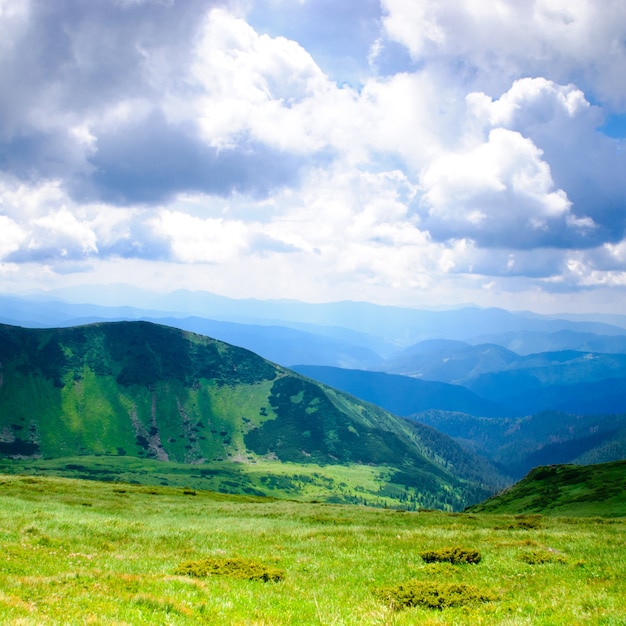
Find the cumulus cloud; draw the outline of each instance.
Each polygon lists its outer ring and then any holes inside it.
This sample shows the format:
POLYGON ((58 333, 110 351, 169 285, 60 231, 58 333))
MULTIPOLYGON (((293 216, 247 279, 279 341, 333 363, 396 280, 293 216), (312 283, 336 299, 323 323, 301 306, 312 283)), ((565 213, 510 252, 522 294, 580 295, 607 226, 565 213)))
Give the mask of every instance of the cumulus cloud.
POLYGON ((575 81, 618 110, 626 110, 626 86, 621 78, 626 74, 626 49, 623 44, 626 33, 626 7, 621 0, 610 0, 600 3, 589 0, 537 0, 531 3, 496 0, 488 3, 469 0, 424 0, 418 3, 407 0, 382 0, 385 11, 384 24, 388 36, 406 46, 414 58, 431 63, 444 62, 461 68, 463 78, 476 87, 500 92, 514 80, 524 75, 542 76, 563 84, 575 81))
POLYGON ((11 253, 19 249, 21 244, 26 239, 26 234, 22 228, 16 223, 5 215, 0 215, 0 259, 3 259, 11 253))
POLYGON ((571 203, 569 222, 585 237, 571 240, 571 245, 587 247, 599 245, 608 239, 614 243, 624 236, 626 225, 622 199, 626 196, 626 180, 623 175, 626 165, 626 154, 621 143, 597 131, 604 117, 599 106, 590 104, 581 90, 573 85, 560 85, 543 78, 517 80, 511 88, 495 100, 482 93, 470 93, 466 98, 470 115, 470 122, 477 124, 476 133, 487 132, 492 128, 506 128, 523 134, 541 150, 543 160, 548 163, 555 186, 565 191, 571 203))
POLYGON ((124 1, 0 2, 0 262, 0 272, 15 281, 27 270, 35 283, 70 271, 107 280, 107 267, 127 279, 135 270, 144 280, 149 265, 170 276, 176 286, 210 280, 233 295, 322 298, 344 297, 411 300, 412 296, 446 299, 446 289, 468 300, 473 292, 495 300, 506 292, 544 293, 621 284, 626 262, 625 141, 608 137, 600 130, 608 115, 624 110, 625 10, 621 2, 538 0, 532 3, 423 0, 369 0, 359 3, 203 0, 124 1))
POLYGON ((259 32, 267 34, 273 37, 282 36, 297 42, 310 53, 325 73, 338 83, 348 83, 355 85, 363 81, 369 74, 368 57, 372 43, 379 36, 380 0, 344 0, 340 3, 329 0, 294 2, 290 0, 259 0, 251 4, 246 14, 247 21, 259 32))
POLYGON ((240 253, 248 247, 248 228, 244 223, 212 218, 203 220, 179 213, 168 211, 162 211, 158 217, 151 222, 158 234, 170 240, 173 254, 175 259, 187 263, 219 263, 238 257, 240 253))
POLYGON ((223 10, 215 9, 209 13, 202 28, 190 74, 202 90, 195 102, 195 114, 204 138, 209 145, 221 148, 232 148, 244 136, 280 151, 288 151, 294 155, 330 150, 346 150, 356 128, 351 116, 355 113, 356 92, 348 86, 339 87, 324 74, 307 51, 294 41, 284 38, 258 34, 246 21, 223 10))
POLYGON ((89 159, 94 171, 85 176, 76 177, 71 188, 74 195, 87 199, 98 199, 117 204, 148 204, 166 201, 179 193, 197 191, 224 196, 237 192, 258 196, 266 196, 273 188, 296 183, 302 162, 295 156, 280 152, 262 143, 244 140, 234 147, 222 148, 213 147, 200 140, 193 128, 186 124, 170 124, 161 114, 155 113, 144 119, 123 124, 114 130, 101 134, 98 139, 96 153, 89 159))
POLYGON ((563 190, 555 188, 548 164, 542 160, 542 152, 527 138, 514 131, 498 128, 490 132, 487 142, 465 152, 447 154, 436 160, 426 169, 421 179, 424 191, 420 203, 425 225, 436 238, 446 239, 468 237, 485 247, 504 246, 516 248, 570 245, 572 236, 567 230, 593 228, 593 222, 578 221, 570 216, 569 211, 571 204, 563 190))

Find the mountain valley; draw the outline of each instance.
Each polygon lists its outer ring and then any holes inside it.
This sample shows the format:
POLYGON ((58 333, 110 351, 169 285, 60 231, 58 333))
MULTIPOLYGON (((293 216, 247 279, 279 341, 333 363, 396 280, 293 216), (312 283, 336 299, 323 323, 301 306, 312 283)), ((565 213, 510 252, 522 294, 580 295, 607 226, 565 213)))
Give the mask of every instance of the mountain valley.
POLYGON ((520 479, 535 466, 559 463, 598 463, 626 459, 626 320, 618 316, 561 318, 474 308, 445 311, 418 311, 348 302, 320 305, 291 302, 235 301, 209 294, 182 292, 163 298, 135 291, 134 307, 118 304, 83 304, 40 296, 2 298, 4 326, 1 333, 0 451, 3 467, 98 478, 105 458, 122 475, 157 484, 172 481, 202 488, 272 495, 285 495, 392 506, 462 508, 520 479), (143 466, 128 473, 123 460, 137 459, 143 466))

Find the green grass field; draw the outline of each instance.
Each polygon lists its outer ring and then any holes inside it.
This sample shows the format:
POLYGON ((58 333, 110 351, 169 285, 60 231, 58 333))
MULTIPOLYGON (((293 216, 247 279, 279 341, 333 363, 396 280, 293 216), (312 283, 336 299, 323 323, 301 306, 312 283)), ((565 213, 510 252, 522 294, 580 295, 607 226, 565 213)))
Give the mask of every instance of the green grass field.
POLYGON ((0 614, 1 624, 234 624, 243 625, 322 624, 351 625, 466 624, 547 625, 626 624, 626 520, 429 512, 409 512, 340 505, 307 503, 220 494, 181 487, 134 485, 35 476, 1 475, 0 480, 0 614), (419 554, 458 546, 480 554, 479 563, 426 562, 419 554), (447 608, 401 607, 402 597, 429 602, 438 590, 461 603, 447 608), (252 571, 280 572, 275 582, 234 576, 252 571), (188 572, 199 571, 198 560, 207 576, 191 576, 188 572))
POLYGON ((410 487, 392 481, 397 469, 391 467, 359 464, 326 465, 293 463, 265 460, 258 462, 217 462, 197 464, 172 463, 126 456, 121 457, 99 456, 78 456, 55 459, 0 459, 0 473, 59 477, 105 481, 119 481, 147 485, 188 487, 200 490, 234 494, 253 495, 310 502, 314 501, 344 504, 364 504, 370 506, 416 510, 422 508, 441 508, 445 510, 456 510, 460 508, 459 494, 442 485, 438 494, 420 488, 418 475, 414 485, 410 487))

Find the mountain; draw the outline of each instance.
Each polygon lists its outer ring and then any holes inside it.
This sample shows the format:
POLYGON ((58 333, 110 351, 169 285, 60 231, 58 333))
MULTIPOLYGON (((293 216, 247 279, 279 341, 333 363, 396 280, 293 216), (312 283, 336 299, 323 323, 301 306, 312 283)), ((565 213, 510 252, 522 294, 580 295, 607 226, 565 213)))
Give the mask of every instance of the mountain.
POLYGON ((326 365, 341 367, 352 367, 366 365, 373 368, 381 366, 384 359, 367 346, 367 337, 346 337, 347 333, 342 337, 335 337, 321 329, 315 327, 308 331, 282 326, 243 324, 213 320, 196 317, 180 318, 156 318, 149 321, 179 328, 214 338, 252 351, 266 359, 288 367, 297 363, 326 365))
POLYGON ((503 370, 520 359, 519 355, 496 344, 487 344, 473 345, 457 340, 425 340, 405 349, 384 364, 384 371, 391 373, 414 377, 426 380, 463 384, 464 380, 471 380, 483 373, 503 370))
POLYGON ((626 335, 601 335, 588 332, 580 332, 568 329, 555 332, 540 332, 526 331, 491 334, 476 337, 471 340, 472 344, 490 343, 499 345, 520 355, 529 355, 535 353, 569 350, 606 353, 626 353, 626 335))
MULTIPOLYGON (((615 324, 626 323, 624 316, 581 317, 572 319, 473 307, 443 311, 428 311, 356 302, 315 304, 290 301, 235 300, 204 292, 179 291, 171 294, 157 294, 116 286, 24 296, 0 296, 0 321, 27 327, 70 326, 108 320, 145 320, 196 332, 248 349, 287 368, 299 364, 377 371, 462 386, 483 400, 478 404, 472 395, 451 403, 461 391, 439 388, 445 397, 437 399, 435 389, 415 391, 417 398, 428 396, 428 402, 412 406, 396 402, 391 410, 404 414, 434 407, 483 415, 529 415, 546 409, 577 413, 626 411, 626 351, 626 329, 615 324), (491 342, 477 342, 476 337, 493 337, 491 342), (503 337, 512 338, 505 347, 498 343, 503 337), (76 301, 80 297, 91 300, 92 304, 76 301), (524 355, 509 348, 519 345, 524 355), (534 346, 543 350, 525 353, 534 346)), ((375 401, 391 407, 379 394, 375 401)))
MULTIPOLYGON (((604 338, 615 342, 613 353, 566 350, 520 355, 497 344, 483 344, 471 345, 465 342, 446 340, 427 340, 409 347, 377 369, 425 380, 445 382, 463 386, 482 398, 511 408, 517 415, 530 414, 546 410, 556 410, 575 413, 617 413, 626 411, 626 355, 617 352, 622 337, 604 338)), ((466 412, 473 412, 463 409, 455 409, 466 412)))
MULTIPOLYGON (((232 321, 245 316, 233 314, 229 316, 222 312, 222 307, 208 307, 204 317, 190 315, 186 312, 124 306, 107 306, 92 304, 63 302, 58 300, 35 298, 26 299, 0 295, 0 323, 34 328, 65 327, 108 321, 150 321, 206 335, 252 350, 273 361, 286 366, 296 363, 311 363, 344 366, 375 367, 381 365, 384 357, 396 351, 397 347, 381 338, 345 328, 285 321, 275 323, 271 320, 251 317, 247 323, 232 321)), ((177 304, 181 309, 186 302, 183 297, 177 304)), ((142 298, 144 304, 156 304, 151 300, 142 298)))
POLYGON ((463 381, 464 385, 475 393, 494 402, 499 402, 517 408, 519 412, 528 414, 546 409, 550 409, 585 413, 590 410, 594 412, 626 412, 626 393, 623 388, 626 377, 626 354, 608 354, 572 351, 557 352, 535 354, 521 357, 500 371, 487 372, 463 381))
POLYGON ((277 460, 283 463, 378 467, 375 492, 398 502, 412 498, 419 505, 457 508, 491 493, 499 479, 483 475, 484 459, 476 461, 446 437, 342 393, 273 364, 249 351, 179 329, 143 322, 122 322, 43 330, 0 325, 0 456, 54 459, 84 455, 126 456, 187 464, 196 468, 208 463, 260 463, 277 460))
POLYGON ((626 458, 626 414, 599 414, 577 415, 554 411, 546 411, 521 418, 505 419, 484 418, 443 411, 427 411, 413 416, 415 420, 428 425, 453 438, 468 450, 486 456, 505 473, 519 479, 534 467, 541 465, 570 463, 585 464, 620 460, 626 458))
MULTIPOLYGON (((58 315, 62 306, 83 306, 82 315, 67 315, 76 318, 87 314, 86 301, 99 306, 100 313, 106 308, 132 307, 136 310, 150 312, 151 318, 167 316, 180 318, 193 316, 216 320, 250 324, 266 324, 292 327, 301 324, 345 329, 392 343, 399 347, 405 347, 426 339, 454 339, 468 341, 475 337, 488 334, 526 331, 539 332, 557 332, 565 329, 602 335, 626 335, 626 319, 619 316, 607 317, 612 323, 582 319, 555 318, 527 312, 512 312, 494 308, 481 308, 474 306, 445 310, 427 310, 350 301, 323 303, 310 303, 282 300, 233 299, 205 292, 181 290, 167 294, 156 294, 121 285, 92 287, 86 286, 47 293, 25 295, 18 298, 24 307, 30 306, 35 311, 23 310, 15 321, 21 324, 34 317, 44 322, 46 310, 58 315), (155 316, 154 311, 161 311, 161 315, 155 316)), ((56 321, 48 320, 47 325, 60 324, 56 321)))
POLYGON ((292 368, 297 372, 353 395, 363 400, 376 404, 397 415, 409 416, 420 411, 431 409, 466 412, 474 415, 495 416, 513 416, 516 412, 504 405, 485 400, 463 387, 439 382, 425 381, 405 376, 389 374, 382 372, 354 370, 331 367, 299 365, 292 368))
POLYGON ((617 462, 586 466, 572 465, 563 465, 535 468, 521 481, 487 501, 471 507, 467 510, 476 513, 519 514, 534 514, 568 516, 626 517, 626 460, 617 462))

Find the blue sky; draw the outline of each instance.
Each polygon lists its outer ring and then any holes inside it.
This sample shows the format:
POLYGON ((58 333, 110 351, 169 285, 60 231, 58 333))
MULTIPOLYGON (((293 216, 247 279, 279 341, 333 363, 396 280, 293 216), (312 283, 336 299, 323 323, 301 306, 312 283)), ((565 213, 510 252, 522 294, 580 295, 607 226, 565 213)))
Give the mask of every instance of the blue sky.
POLYGON ((183 287, 235 297, 290 298, 308 301, 360 300, 420 307, 466 303, 545 312, 623 311, 626 283, 626 5, 622 0, 538 0, 522 3, 511 0, 250 0, 209 2, 197 0, 0 0, 0 291, 10 293, 91 284, 125 283, 164 292, 183 287))

